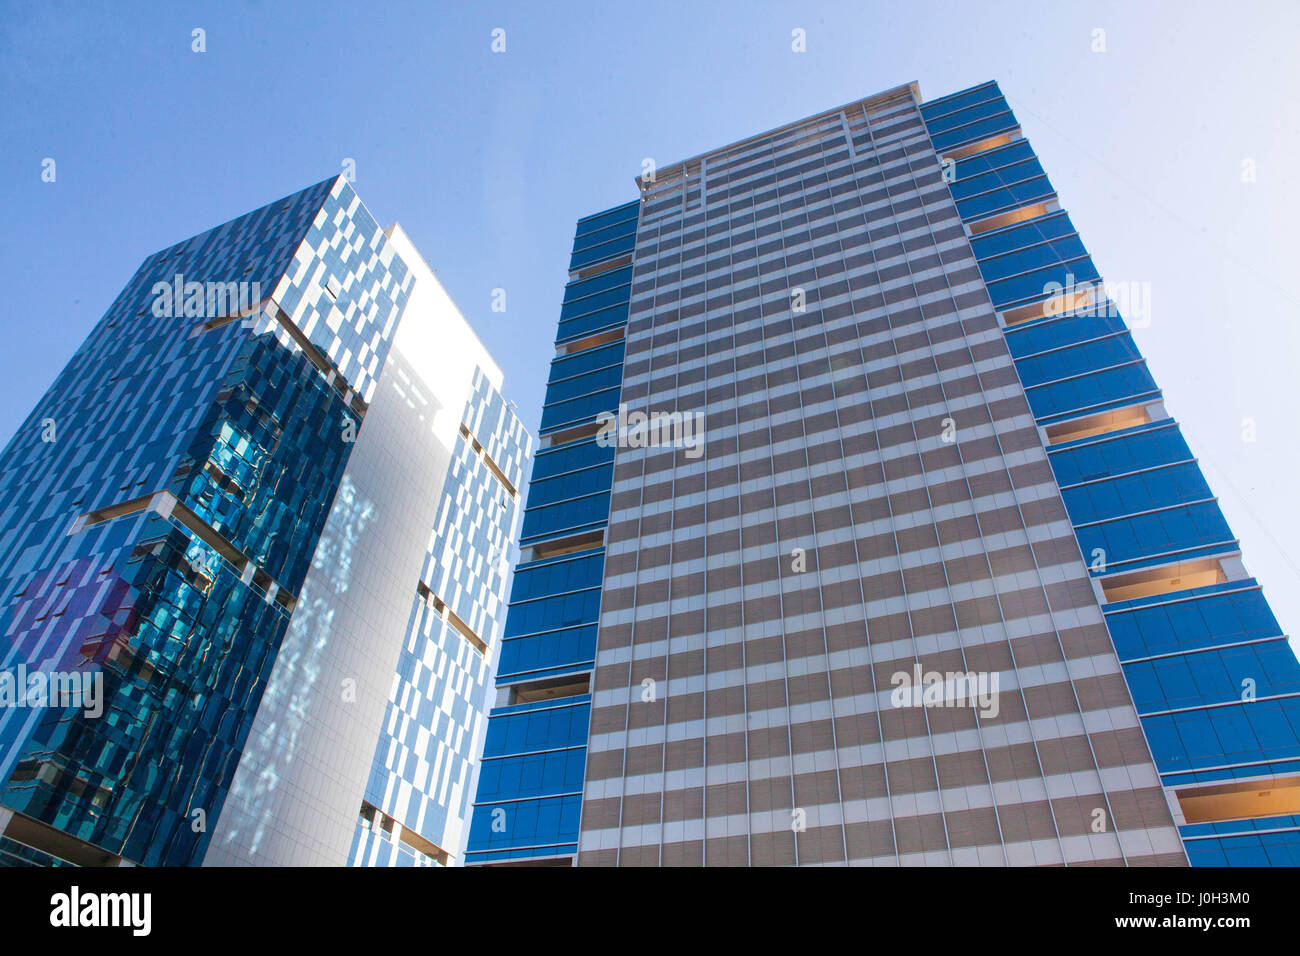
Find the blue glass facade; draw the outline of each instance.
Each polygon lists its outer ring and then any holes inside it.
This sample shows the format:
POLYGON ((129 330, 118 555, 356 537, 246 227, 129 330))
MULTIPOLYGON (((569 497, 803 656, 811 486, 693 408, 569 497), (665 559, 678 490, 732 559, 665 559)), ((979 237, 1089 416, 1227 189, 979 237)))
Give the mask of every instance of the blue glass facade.
MULTIPOLYGON (((1123 298, 1109 291, 995 82, 920 105, 920 113, 994 311, 1063 506, 1096 597, 1075 593, 1107 626, 1142 731, 1098 759, 1153 767, 1143 800, 1164 797, 1192 864, 1296 865, 1300 860, 1297 814, 1268 799, 1272 785, 1296 777, 1300 751, 1300 668, 1205 480, 1128 329, 1123 298)), ((498 672, 498 705, 491 714, 467 857, 469 863, 570 863, 578 840, 595 865, 626 859, 698 860, 666 835, 669 797, 674 796, 674 833, 696 833, 699 809, 649 774, 628 792, 617 786, 621 722, 607 719, 610 742, 589 739, 599 616, 628 607, 623 592, 603 592, 615 451, 595 445, 592 422, 633 390, 624 367, 633 253, 653 271, 651 249, 636 246, 636 232, 658 206, 651 200, 639 221, 635 202, 585 219, 578 225, 541 426, 544 446, 534 461, 522 545, 498 672), (665 788, 662 805, 653 807, 656 786, 665 788)), ((750 188, 769 187, 763 165, 745 166, 724 149, 688 166, 710 186, 707 257, 741 247, 714 204, 737 201, 726 177, 757 177, 750 188)), ((788 175, 816 176, 817 161, 793 165, 822 148, 839 161, 837 135, 850 136, 849 155, 872 142, 861 119, 849 108, 807 120, 790 146, 788 175)), ((846 847, 854 857, 903 850, 897 828, 869 847, 846 847)), ((670 293, 644 324, 667 324, 664 342, 677 341, 670 293)), ((757 861, 762 820, 749 816, 750 846, 736 848, 736 859, 757 861)), ((691 226, 705 221, 698 195, 687 191, 683 209, 691 226)), ((1156 828, 1166 809, 1152 805, 1142 821, 1156 828)), ((747 157, 762 150, 748 141, 730 149, 747 157)), ((753 277, 748 267, 730 277, 735 284, 753 277)), ((774 235, 786 225, 772 222, 759 235, 774 235)), ((670 273, 678 259, 658 249, 670 273)), ((1181 862, 1182 854, 1167 851, 1160 862, 1181 862)), ((786 293, 783 279, 762 291, 786 293)), ((699 283, 698 266, 680 276, 699 283)), ((751 732, 749 748, 768 746, 751 732)), ((787 190, 813 189, 790 179, 787 190)), ((840 287, 814 290, 823 299, 840 287)), ((751 778, 747 806, 757 800, 751 778)))
POLYGON ((635 201, 578 221, 556 340, 557 356, 552 363, 539 432, 542 444, 534 460, 520 542, 522 557, 515 573, 496 679, 498 706, 491 711, 465 861, 469 863, 568 862, 576 856, 604 561, 603 532, 609 517, 614 448, 599 446, 594 432, 597 415, 618 409, 631 283, 630 257, 641 203, 635 201))
MULTIPOLYGON (((1257 584, 1240 566, 1240 548, 1175 421, 1162 411, 1161 394, 1098 272, 996 83, 991 82, 921 106, 996 311, 1002 316, 1006 341, 1047 446, 1051 465, 1103 605, 1106 620, 1162 781, 1186 812, 1207 791, 1184 787, 1243 779, 1254 783, 1226 797, 1270 789, 1273 779, 1296 775, 1300 764, 1300 666, 1257 584)), ((1253 817, 1217 804, 1206 819, 1179 827, 1193 865, 1300 865, 1300 829, 1293 814, 1253 817)))
MULTIPOLYGON (((0 456, 0 487, 7 505, 0 520, 1 670, 27 669, 103 678, 102 715, 74 707, 0 709, 0 804, 115 857, 146 864, 183 865, 201 861, 239 761, 411 286, 411 275, 346 180, 333 178, 148 257, 0 456), (240 290, 233 301, 213 299, 212 283, 240 290)), ((0 849, 22 859, 23 847, 5 838, 0 849)))

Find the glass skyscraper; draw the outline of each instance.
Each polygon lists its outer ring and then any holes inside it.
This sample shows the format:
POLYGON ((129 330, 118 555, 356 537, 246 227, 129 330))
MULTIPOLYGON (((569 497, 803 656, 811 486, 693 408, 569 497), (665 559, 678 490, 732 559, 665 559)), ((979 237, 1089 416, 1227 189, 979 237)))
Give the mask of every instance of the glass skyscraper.
POLYGON ((12 864, 444 864, 458 861, 462 849, 518 500, 530 440, 500 393, 501 374, 399 226, 382 230, 342 176, 257 210, 148 257, 0 455, 0 635, 0 862, 12 864))
POLYGON ((560 318, 466 854, 469 864, 600 865, 1074 865, 1300 865, 1300 668, 1127 328, 1144 290, 1104 284, 995 82, 926 102, 912 83, 641 175, 637 200, 579 221, 560 318))

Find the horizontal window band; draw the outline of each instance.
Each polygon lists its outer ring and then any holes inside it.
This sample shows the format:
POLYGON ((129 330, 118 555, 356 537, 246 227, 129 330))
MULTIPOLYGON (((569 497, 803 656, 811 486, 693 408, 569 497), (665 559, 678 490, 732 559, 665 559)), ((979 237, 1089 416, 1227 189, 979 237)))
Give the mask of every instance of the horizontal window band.
POLYGON ((1222 709, 1226 707, 1251 705, 1270 701, 1294 699, 1300 698, 1300 692, 1292 692, 1251 698, 1247 701, 1237 697, 1223 701, 1219 701, 1157 711, 1139 712, 1139 717, 1144 718, 1164 716, 1176 714, 1184 714, 1198 711, 1222 709))
MULTIPOLYGON (((551 800, 574 796, 581 796, 582 791, 565 791, 557 793, 534 796, 514 797, 482 802, 477 802, 472 805, 477 808, 481 806, 494 807, 500 805, 519 803, 532 800, 551 800)), ((510 847, 498 849, 525 849, 534 847, 510 847)), ((567 844, 546 844, 537 846, 543 847, 567 844)), ((498 850, 478 851, 481 852, 498 852, 498 850)))
MULTIPOLYGON (((559 861, 567 861, 576 855, 577 846, 575 842, 533 845, 515 847, 501 847, 484 850, 466 851, 466 863, 478 866, 526 864, 535 860, 540 861, 554 860, 559 861), (478 861, 469 859, 473 856, 482 856, 524 852, 533 850, 543 850, 552 851, 549 856, 538 854, 531 856, 478 861), (571 851, 564 848, 573 847, 571 851)), ((558 865, 570 866, 568 861, 558 865)), ((483 804, 488 807, 493 804, 483 804)))
POLYGON ((470 431, 463 421, 459 430, 461 435, 469 442, 474 453, 483 461, 490 471, 500 482, 513 499, 519 499, 517 490, 504 473, 470 431))
POLYGON ((1084 371, 1051 380, 1024 386, 1026 393, 1035 389, 1046 388, 1082 379, 1105 372, 1145 364, 1146 358, 1139 357, 1103 367, 1091 368, 1084 371))
POLYGON ((628 202, 612 208, 580 218, 576 224, 576 236, 585 235, 629 221, 635 221, 638 212, 639 200, 634 199, 628 202), (606 217, 611 217, 609 222, 603 222, 599 225, 593 225, 606 217), (584 224, 591 228, 584 229, 584 224))
POLYGON ((228 539, 199 516, 169 491, 163 490, 152 494, 101 508, 77 517, 66 534, 70 536, 119 517, 150 511, 188 531, 215 551, 236 570, 242 582, 261 591, 268 603, 274 603, 291 613, 296 606, 297 597, 285 589, 228 539))
MULTIPOLYGON (((1070 232, 1034 240, 1010 250, 976 258, 983 277, 985 264, 996 267, 999 260, 1019 255, 1049 246, 1055 243, 1072 240, 1081 240, 1078 232, 1070 232)), ((1016 272, 985 279, 986 283, 1000 283, 1056 265, 1064 264, 1083 258, 1088 258, 1089 254, 1086 252, 1068 259, 1052 258, 1016 272)), ((1053 216, 1043 216, 1035 221, 1048 222, 1053 216)), ((1057 216, 1064 216, 1058 212, 1057 216)))
MULTIPOLYGON (((1135 664, 1188 656, 1247 646, 1258 645, 1288 640, 1286 634, 1279 634, 1268 637, 1258 638, 1202 647, 1189 648, 1161 654, 1130 658, 1119 658, 1121 664, 1135 664)), ((1149 606, 1156 607, 1164 605, 1157 604, 1149 606)), ((1238 593, 1236 592, 1222 592, 1226 593, 1238 593)))
MULTIPOLYGON (((1199 600, 1212 597, 1224 596, 1262 590, 1262 586, 1252 578, 1241 579, 1241 586, 1221 590, 1209 591, 1199 594, 1185 594, 1181 592, 1172 592, 1172 596, 1166 599, 1143 604, 1137 604, 1126 607, 1103 607, 1103 614, 1109 616, 1118 616, 1124 614, 1199 600)), ((1283 634, 1270 637, 1260 638, 1255 640, 1267 641, 1283 634)), ((1185 653, 1181 651, 1172 653, 1185 653)))
POLYGON ((301 350, 309 361, 359 418, 364 418, 369 405, 355 393, 337 367, 306 335, 292 320, 274 299, 268 297, 253 307, 198 324, 190 331, 190 338, 262 312, 270 314, 301 350))
MULTIPOLYGON (((1201 841, 1233 838, 1245 836, 1300 832, 1300 827, 1280 827, 1276 828, 1261 829, 1251 828, 1220 833, 1193 835, 1184 834, 1180 830, 1180 838, 1185 841, 1201 841)), ((1219 821, 1223 823, 1232 821, 1219 821)))
POLYGON ((995 150, 1019 142, 1015 138, 1018 129, 972 142, 954 149, 946 150, 940 154, 941 161, 955 161, 995 150))
POLYGON ((464 622, 450 609, 442 599, 435 595, 424 581, 420 579, 416 586, 416 593, 423 601, 425 605, 462 635, 480 655, 485 655, 488 648, 487 644, 464 622))
POLYGON ((625 325, 620 326, 574 340, 557 347, 557 357, 570 357, 579 352, 609 344, 625 338, 625 325))
POLYGON ((1095 414, 1127 408, 1137 405, 1149 405, 1161 400, 1162 394, 1159 388, 1096 402, 1065 411, 1055 412, 1036 418, 1036 424, 1046 428, 1087 415, 1095 414))
POLYGON ((1076 530, 1096 527, 1120 521, 1128 521, 1136 518, 1154 514, 1158 514, 1181 508, 1187 508, 1218 502, 1217 497, 1212 496, 1144 509, 1141 510, 1079 523, 1072 525, 1076 530))
MULTIPOLYGON (((630 303, 620 303, 586 315, 596 315, 601 312, 612 311, 621 311, 619 317, 610 319, 592 328, 575 331, 569 331, 564 329, 566 322, 562 320, 557 326, 557 336, 555 343, 557 349, 565 347, 571 342, 602 332, 625 327, 628 323, 628 315, 627 310, 630 303)), ((572 321, 576 322, 583 317, 577 317, 572 321)))
MULTIPOLYGON (((539 602, 570 595, 601 591, 602 585, 598 583, 589 586, 551 594, 545 594, 510 603, 511 610, 518 607, 522 607, 539 602)), ((513 635, 512 639, 517 637, 520 635, 513 635)))
POLYGON ((996 120, 1003 120, 1005 125, 995 127, 992 131, 979 132, 972 135, 967 135, 965 139, 954 139, 952 143, 941 148, 935 144, 936 151, 943 152, 962 147, 1000 133, 1019 130, 1019 123, 1013 112, 1008 109, 977 118, 958 126, 932 133, 926 125, 925 131, 933 145, 935 140, 952 136, 965 131, 970 132, 972 128, 996 120))
POLYGON ((920 111, 925 121, 929 122, 1000 97, 1002 93, 997 88, 996 80, 991 80, 971 88, 930 100, 920 104, 920 111), (933 111, 935 107, 949 105, 960 98, 972 96, 991 90, 996 90, 990 95, 956 108, 940 111, 933 111))
MULTIPOLYGON (((611 369, 620 368, 625 364, 623 358, 602 365, 582 370, 559 378, 550 379, 546 382, 548 393, 551 386, 572 381, 601 372, 605 372, 611 369)), ((579 394, 566 399, 560 399, 555 402, 546 402, 543 406, 558 404, 564 401, 569 401, 595 394, 616 386, 601 386, 579 394)))
POLYGON ((1242 768, 1261 767, 1277 764, 1300 764, 1300 760, 1294 757, 1283 757, 1271 759, 1243 761, 1227 764, 1221 764, 1202 767, 1179 769, 1159 772, 1161 777, 1180 776, 1196 773, 1208 773, 1242 768))
MULTIPOLYGON (((1120 329, 1089 338, 1072 341, 1046 348, 1039 351, 1018 356, 1012 360, 1016 363, 1037 359, 1048 355, 1086 346, 1131 334, 1128 329, 1120 329)), ((1049 381, 1042 384, 1051 384, 1049 381)))
POLYGON ((1054 205, 1058 199, 1054 192, 1049 192, 1044 195, 997 210, 971 217, 962 215, 962 219, 972 235, 977 236, 1013 225, 1018 225, 1031 220, 1040 218, 1059 209, 1054 205))
POLYGON ((382 837, 395 837, 398 842, 444 866, 449 866, 452 856, 449 852, 388 815, 370 803, 363 801, 359 817, 368 824, 371 832, 382 837))
POLYGON ((1101 576, 1096 579, 1103 592, 1104 604, 1111 604, 1168 594, 1226 583, 1230 580, 1222 566, 1220 558, 1205 557, 1181 562, 1176 562, 1115 574, 1101 576))
POLYGON ((616 255, 612 258, 595 262, 570 271, 570 281, 579 282, 618 268, 626 267, 632 264, 632 252, 626 252, 616 255))
MULTIPOLYGON (((1116 561, 1107 561, 1107 569, 1136 565, 1141 565, 1122 572, 1108 570, 1107 574, 1136 572, 1185 561, 1191 561, 1201 558, 1220 558, 1240 554, 1240 540, 1235 538, 1222 541, 1199 544, 1171 551, 1139 556, 1116 561), (1179 555, 1185 556, 1180 560, 1179 555)), ((1103 575, 1091 574, 1095 580, 1100 580, 1103 575)))
POLYGON ((565 746, 537 749, 481 756, 482 762, 507 760, 525 756, 559 753, 586 749, 586 743, 565 746))
MULTIPOLYGON (((548 678, 565 676, 573 673, 588 672, 594 667, 594 659, 548 668, 541 668, 527 671, 499 672, 496 677, 497 686, 501 687, 519 683, 525 683, 548 678)), ((576 702, 558 705, 559 706, 577 706, 576 702)), ((533 637, 538 635, 529 635, 533 637)))
MULTIPOLYGON (((1184 818, 1189 825, 1300 814, 1300 777, 1289 777, 1248 779, 1180 787, 1174 791, 1184 818)), ((1259 831, 1249 830, 1243 832, 1254 833, 1259 831)))
POLYGON ((532 555, 526 559, 521 557, 519 565, 556 557, 584 550, 590 550, 603 547, 607 522, 582 527, 588 529, 571 533, 558 532, 546 535, 539 535, 521 547, 531 549, 532 555))
MULTIPOLYGON (((1043 178, 1044 174, 1041 171, 1017 180, 1006 182, 1000 182, 989 188, 958 197, 954 196, 954 202, 959 205, 981 197, 990 195, 1043 178)), ((1000 167, 995 169, 984 171, 974 174, 971 178, 990 175, 1008 167, 1000 167)), ((1024 159, 1008 165, 1016 165, 1029 162, 1037 162, 1033 159, 1024 159)))
MULTIPOLYGON (((1052 443, 1052 447, 1048 448, 1049 455, 1071 452, 1081 448, 1089 447, 1111 441, 1116 441, 1130 436, 1118 434, 1120 432, 1146 424, 1153 426, 1133 434, 1150 434, 1178 426, 1173 418, 1152 420, 1148 417, 1147 421, 1141 421, 1135 418, 1133 423, 1112 429, 1107 428, 1093 434, 1068 439, 1052 443)), ((1126 406, 1114 411, 1122 411, 1133 406, 1126 406)), ((1057 424, 1071 424, 1071 420, 1057 424)), ((1140 406, 1145 409, 1146 405, 1140 406)))
POLYGON ((1197 459, 1193 457, 1149 466, 1137 469, 1089 479, 1071 484, 1058 486, 1061 491, 1071 490, 1108 481, 1144 474, 1178 466, 1197 463, 1197 459))

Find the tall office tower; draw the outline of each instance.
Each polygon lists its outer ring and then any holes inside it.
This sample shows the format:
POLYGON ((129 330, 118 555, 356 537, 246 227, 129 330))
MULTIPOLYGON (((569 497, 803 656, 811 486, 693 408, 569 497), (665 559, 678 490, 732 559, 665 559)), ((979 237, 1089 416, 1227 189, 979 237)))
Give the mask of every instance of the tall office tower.
POLYGON ((995 83, 924 103, 912 83, 657 170, 637 201, 579 221, 561 316, 466 859, 469 863, 589 865, 1300 864, 1300 669, 1120 315, 995 83))
POLYGON ((0 861, 13 864, 433 864, 460 854, 474 758, 483 738, 484 698, 528 438, 500 396, 501 374, 399 227, 383 230, 339 176, 149 256, 0 456, 0 634, 0 861))

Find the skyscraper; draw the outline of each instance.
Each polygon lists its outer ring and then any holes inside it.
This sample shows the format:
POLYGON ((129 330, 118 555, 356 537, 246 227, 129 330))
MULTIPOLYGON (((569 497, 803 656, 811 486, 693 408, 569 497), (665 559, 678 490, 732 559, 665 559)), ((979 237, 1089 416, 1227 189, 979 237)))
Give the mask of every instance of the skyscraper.
POLYGON ((0 483, 6 505, 0 524, 0 696, 11 691, 0 716, 0 863, 437 864, 459 857, 484 704, 528 438, 500 394, 501 374, 399 226, 383 230, 340 176, 262 208, 148 257, 0 456, 0 483))
POLYGON ((558 329, 466 858, 476 864, 621 865, 1073 865, 1300 864, 1300 668, 1125 324, 1150 304, 1144 287, 1104 284, 995 82, 923 103, 912 83, 638 176, 639 199, 579 221, 558 329))

